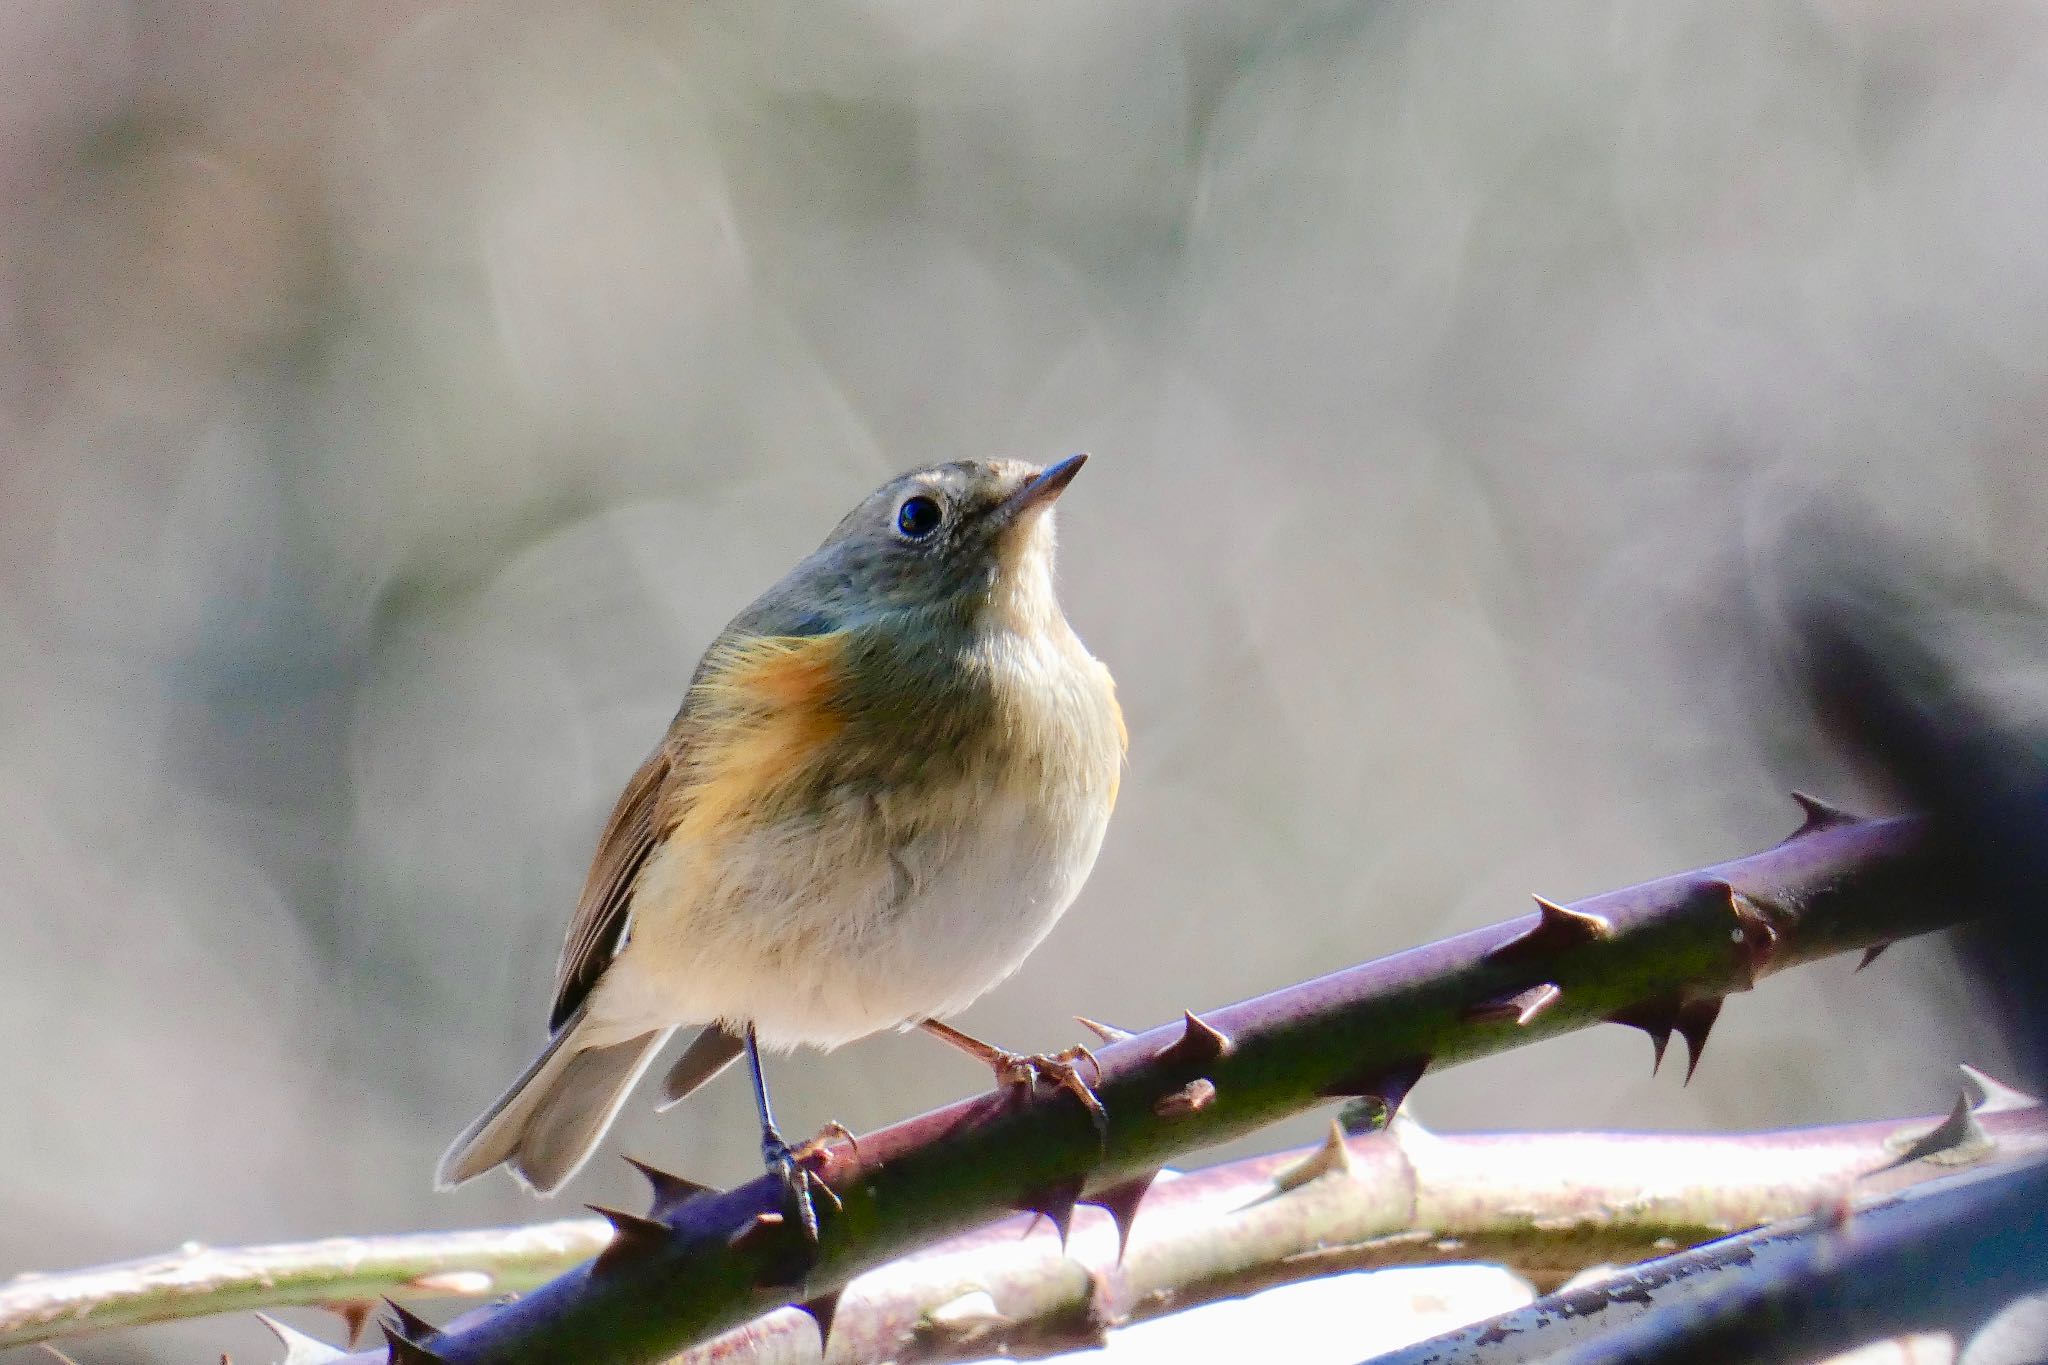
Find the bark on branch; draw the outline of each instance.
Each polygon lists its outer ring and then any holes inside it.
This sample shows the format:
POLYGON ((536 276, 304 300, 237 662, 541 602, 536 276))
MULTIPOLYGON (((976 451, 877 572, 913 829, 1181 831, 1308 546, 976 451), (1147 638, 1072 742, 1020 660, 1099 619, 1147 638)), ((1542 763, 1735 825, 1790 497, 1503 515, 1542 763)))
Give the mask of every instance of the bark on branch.
MULTIPOLYGON (((1793 1219, 1845 1199, 1855 1178, 1884 1167, 1944 1121, 1930 1118, 1766 1133, 1719 1135, 1569 1134, 1432 1135, 1404 1122, 1385 1133, 1348 1139, 1342 1162, 1315 1148, 1229 1164, 1155 1185, 1142 1206, 1144 1222, 1119 1261, 1116 1230, 1107 1219, 1080 1221, 1064 1253, 1049 1231, 1021 1239, 1019 1222, 1011 1219, 862 1276, 849 1285, 832 1327, 830 1361, 933 1365, 998 1356, 1028 1358, 1097 1343, 1110 1329, 1275 1286, 1348 1271, 1458 1261, 1498 1263, 1550 1288, 1589 1265, 1643 1260, 1751 1225, 1793 1219)), ((1855 1185, 1859 1203, 1953 1173, 1956 1165, 2048 1155, 2048 1109, 1983 1113, 1973 1140, 1935 1160, 1914 1160, 1855 1185)), ((818 1365, 817 1327, 801 1311, 781 1310, 685 1351, 669 1365, 818 1365)))
MULTIPOLYGON (((1037 1355, 1116 1326, 1333 1272, 1459 1259, 1501 1263, 1546 1288, 1594 1263, 1635 1261, 1752 1225, 1792 1218, 1841 1197, 1855 1178, 1896 1161, 1950 1121, 1926 1117, 1749 1134, 1562 1133, 1435 1135, 1404 1119, 1391 1130, 1161 1178, 1143 1200, 1144 1227, 1120 1258, 1115 1224, 1092 1213, 1080 1219, 1067 1249, 1047 1229, 1027 1236, 1021 1217, 998 1222, 858 1278, 842 1300, 833 1328, 833 1358, 930 1365, 997 1354, 1037 1355)), ((365 1314, 384 1296, 410 1303, 524 1290, 601 1252, 613 1234, 607 1221, 587 1217, 521 1228, 333 1239, 294 1245, 184 1249, 156 1258, 0 1284, 0 1347, 202 1314, 316 1305, 365 1314)), ((1977 1110, 1975 1127, 1930 1160, 1914 1159, 1855 1186, 1866 1200, 1980 1161, 2048 1154, 2048 1110, 2022 1096, 1977 1110)), ((778 1311, 683 1354, 674 1365, 758 1365, 819 1360, 817 1329, 801 1312, 778 1311)))
MULTIPOLYGON (((1564 1359, 1568 1351, 1606 1352, 1638 1331, 1649 1331, 1650 1351, 1641 1358, 1664 1361, 1676 1335, 1693 1330, 1709 1301, 1741 1302, 1737 1315, 1757 1312, 1765 1294, 1810 1310, 1801 1273, 1842 1264, 1843 1254, 1904 1229, 1923 1234, 1955 1207, 1950 1201, 1988 1178, 1994 1186, 2044 1156, 2009 1123, 2025 1116, 2048 1117, 2040 1101, 1964 1069, 1984 1094, 1975 1110, 1960 1109, 1902 1154, 1924 1153, 1930 1158, 1886 1172, 1885 1180, 1918 1168, 1921 1180, 1878 1196, 1876 1179, 1859 1181, 1860 1201, 1829 1206, 1813 1217, 1784 1220, 1625 1268, 1601 1280, 1558 1292, 1514 1310, 1372 1358, 1371 1365, 1508 1365, 1532 1359, 1564 1359)), ((1876 1287, 1858 1282, 1878 1311, 1874 1320, 1851 1318, 1835 1308, 1816 1315, 1832 1333, 1826 1342, 1787 1337, 1772 1342, 1773 1358, 1813 1361, 1840 1347, 1882 1338, 1886 1324, 1923 1329, 1932 1322, 1966 1335, 1972 1312, 1947 1321, 1926 1313, 1925 1290, 1945 1269, 1936 1261, 1920 1262, 1915 1280, 1876 1287)), ((1969 1294, 1991 1304, 2011 1295, 2006 1285, 1972 1283, 1969 1294)), ((1767 1314, 1745 1324, 1779 1330, 1767 1314)))

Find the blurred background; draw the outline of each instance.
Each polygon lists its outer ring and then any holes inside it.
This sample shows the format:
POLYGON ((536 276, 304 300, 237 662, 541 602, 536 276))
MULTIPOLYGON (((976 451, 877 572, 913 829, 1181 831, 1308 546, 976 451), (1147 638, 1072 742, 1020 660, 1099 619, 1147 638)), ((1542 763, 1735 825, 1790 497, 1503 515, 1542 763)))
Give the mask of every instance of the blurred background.
MULTIPOLYGON (((1759 848, 1797 824, 1785 785, 1864 803, 1840 766, 1768 700, 1771 588, 1811 509, 1845 507, 1953 564, 1989 565, 2048 593, 2048 12, 2031 3, 1832 0, 1465 1, 763 0, 499 4, 14 0, 0 7, 0 1040, 0 1277, 207 1243, 527 1220, 633 1198, 630 1171, 602 1157, 558 1202, 536 1205, 499 1177, 435 1196, 435 1157, 538 1047, 557 947, 601 821, 716 629, 889 474, 942 458, 1095 456, 1061 508, 1065 602, 1119 680, 1133 740, 1121 805, 1090 887, 1045 948, 962 1023, 1014 1048, 1075 1042, 1074 1013, 1141 1027, 1480 923, 1759 848)), ((1414 1112, 1438 1127, 1773 1126, 1945 1108, 1959 1062, 2003 1064, 1940 949, 1912 943, 1852 980, 1846 962, 1781 976, 1727 1011, 1697 1082, 1651 1076, 1642 1034, 1604 1029, 1425 1079, 1414 1112)), ((927 1039, 887 1037, 772 1067, 788 1128, 869 1127, 982 1087, 982 1071, 927 1039)), ((665 1117, 636 1101, 609 1146, 720 1184, 757 1169, 749 1098, 737 1073, 665 1117)), ((246 1320, 98 1339, 75 1353, 96 1363, 270 1357, 246 1320)))

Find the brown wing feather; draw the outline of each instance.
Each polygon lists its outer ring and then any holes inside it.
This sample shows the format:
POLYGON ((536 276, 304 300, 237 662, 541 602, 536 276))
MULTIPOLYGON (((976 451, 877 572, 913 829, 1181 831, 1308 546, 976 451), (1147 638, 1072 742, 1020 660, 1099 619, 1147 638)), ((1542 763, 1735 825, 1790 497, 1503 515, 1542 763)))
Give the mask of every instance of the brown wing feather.
POLYGON ((661 796, 671 769, 669 747, 665 743, 644 761, 621 794, 603 832, 564 945, 559 965, 549 1029, 559 1028, 583 1002, 613 957, 627 923, 627 913, 636 876, 659 839, 658 818, 661 796))
POLYGON ((804 636, 737 636, 730 630, 706 654, 666 738, 629 780, 607 823, 568 932, 558 970, 550 1027, 557 1030, 580 1007, 621 946, 636 878, 655 847, 686 817, 710 828, 783 777, 837 731, 838 716, 824 704, 835 679, 834 667, 844 638, 833 633, 804 636), (712 716, 708 729, 727 741, 704 748, 706 711, 712 716))

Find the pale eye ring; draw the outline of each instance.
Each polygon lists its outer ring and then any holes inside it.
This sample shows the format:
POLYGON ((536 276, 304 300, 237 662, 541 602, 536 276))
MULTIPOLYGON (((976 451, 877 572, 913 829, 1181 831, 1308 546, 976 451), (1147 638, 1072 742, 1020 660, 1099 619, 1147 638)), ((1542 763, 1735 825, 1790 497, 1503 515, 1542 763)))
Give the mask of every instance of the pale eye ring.
POLYGON ((923 540, 932 535, 943 522, 943 511, 937 499, 925 494, 918 494, 905 499, 897 511, 895 522, 898 533, 910 540, 923 540))

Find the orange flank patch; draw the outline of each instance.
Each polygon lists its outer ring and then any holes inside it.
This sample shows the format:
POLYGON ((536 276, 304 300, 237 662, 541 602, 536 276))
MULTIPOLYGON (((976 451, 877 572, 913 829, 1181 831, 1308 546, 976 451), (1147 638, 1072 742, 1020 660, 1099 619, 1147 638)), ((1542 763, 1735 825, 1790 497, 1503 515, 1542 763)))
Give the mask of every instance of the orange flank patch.
POLYGON ((692 844, 711 846, 776 807, 787 794, 802 787, 845 722, 839 706, 839 668, 845 639, 837 634, 812 637, 759 637, 719 645, 692 693, 694 721, 674 798, 674 830, 692 844))

